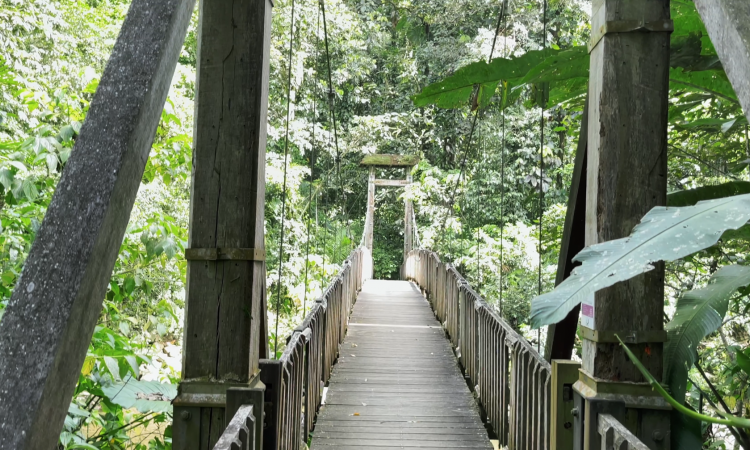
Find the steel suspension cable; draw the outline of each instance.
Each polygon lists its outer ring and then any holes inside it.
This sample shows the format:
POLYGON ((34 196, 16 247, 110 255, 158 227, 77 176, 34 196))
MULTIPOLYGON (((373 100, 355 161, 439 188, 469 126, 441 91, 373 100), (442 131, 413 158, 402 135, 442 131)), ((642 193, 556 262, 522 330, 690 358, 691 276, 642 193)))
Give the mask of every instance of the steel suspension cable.
MULTIPOLYGON (((308 283, 311 229, 312 215, 311 215, 314 186, 313 187, 314 175, 315 149, 315 122, 317 115, 317 99, 313 94, 313 109, 312 132, 310 162, 310 188, 308 202, 308 220, 307 227, 306 248, 303 303, 303 317, 307 315, 306 302, 309 284, 308 283)), ((316 75, 313 82, 313 93, 317 82, 317 61, 318 57, 317 52, 319 41, 318 36, 320 25, 320 12, 318 12, 318 16, 316 30, 316 50, 315 54, 316 68, 316 75)), ((316 227, 317 229, 317 200, 316 202, 316 227)))
MULTIPOLYGON (((477 227, 476 232, 476 255, 477 277, 477 284, 476 288, 478 293, 481 293, 482 276, 481 263, 481 252, 480 231, 481 227, 477 227)), ((480 160, 484 161, 486 157, 486 138, 483 138, 480 146, 481 150, 480 160)), ((484 194, 481 180, 479 180, 479 191, 480 203, 483 198, 484 194)), ((481 175, 481 165, 476 174, 481 175)))
POLYGON ((288 158, 289 138, 289 127, 291 108, 291 78, 293 59, 294 37, 295 0, 292 0, 291 9, 290 40, 288 57, 287 104, 285 134, 282 200, 281 223, 279 248, 278 279, 274 348, 274 358, 277 358, 278 342, 279 320, 281 301, 281 293, 283 266, 283 256, 287 191, 288 158))
MULTIPOLYGON (((540 139, 540 155, 539 178, 539 215, 538 238, 538 295, 542 295, 542 265, 543 227, 544 205, 544 150, 545 120, 547 87, 543 84, 541 98, 540 139)), ((543 0, 543 50, 547 45, 547 0, 543 0)), ((541 328, 538 328, 537 351, 540 352, 541 334, 541 328)))
MULTIPOLYGON (((327 192, 330 179, 331 168, 329 159, 326 163, 326 176, 324 180, 322 193, 324 205, 324 234, 322 254, 323 254, 323 280, 326 280, 326 268, 327 246, 329 227, 328 219, 329 207, 330 206, 327 197, 327 192)), ((325 283, 321 283, 321 294, 325 289, 325 283)), ((328 141, 328 145, 330 148, 330 134, 329 132, 328 141)))
MULTIPOLYGON (((349 221, 345 206, 346 204, 346 193, 344 189, 340 168, 341 161, 341 157, 338 140, 337 124, 335 110, 336 112, 335 92, 333 87, 332 76, 331 55, 330 55, 326 13, 325 4, 325 0, 320 0, 320 5, 322 13, 326 56, 327 67, 329 107, 332 120, 334 135, 334 140, 336 155, 335 163, 341 191, 337 194, 342 196, 342 211, 345 215, 344 219, 348 231, 349 221)), ((335 256, 338 252, 338 243, 335 250, 335 256)), ((338 241, 338 229, 335 237, 338 241)))
MULTIPOLYGON (((505 171, 506 131, 506 126, 505 105, 501 104, 502 129, 501 162, 501 190, 500 213, 500 258, 499 281, 499 309, 501 317, 505 317, 503 309, 504 300, 503 296, 504 292, 504 288, 503 284, 504 280, 504 226, 505 222, 504 215, 505 181, 505 171)), ((504 36, 503 37, 504 42, 503 55, 507 57, 508 50, 507 41, 507 15, 503 19, 504 36)))
MULTIPOLYGON (((448 205, 449 210, 443 223, 442 229, 444 229, 449 215, 451 215, 455 200, 457 189, 462 176, 464 175, 465 167, 468 155, 468 151, 472 142, 477 122, 481 109, 478 104, 475 114, 473 116, 468 139, 465 144, 461 160, 459 177, 458 176, 454 185, 448 205)), ((490 53, 488 59, 488 64, 492 61, 495 51, 496 43, 502 20, 506 13, 507 0, 504 0, 498 18, 495 35, 492 44, 490 53)), ((442 242, 443 235, 442 234, 438 243, 442 242)), ((479 93, 477 90, 477 101, 479 101, 478 97, 479 93)))
POLYGON ((501 317, 504 317, 503 308, 503 302, 504 262, 504 222, 505 224, 504 211, 505 183, 505 152, 506 148, 505 117, 504 109, 502 109, 502 136, 501 159, 501 190, 500 213, 500 258, 499 281, 499 308, 501 317))

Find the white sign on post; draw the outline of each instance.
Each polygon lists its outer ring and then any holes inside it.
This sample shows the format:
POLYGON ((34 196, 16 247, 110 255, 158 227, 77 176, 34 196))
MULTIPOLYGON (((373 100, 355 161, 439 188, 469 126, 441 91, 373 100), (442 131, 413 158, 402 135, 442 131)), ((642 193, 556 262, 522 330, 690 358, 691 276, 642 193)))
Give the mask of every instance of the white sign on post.
POLYGON ((592 294, 582 302, 581 309, 581 325, 593 330, 595 327, 595 298, 594 294, 592 294))

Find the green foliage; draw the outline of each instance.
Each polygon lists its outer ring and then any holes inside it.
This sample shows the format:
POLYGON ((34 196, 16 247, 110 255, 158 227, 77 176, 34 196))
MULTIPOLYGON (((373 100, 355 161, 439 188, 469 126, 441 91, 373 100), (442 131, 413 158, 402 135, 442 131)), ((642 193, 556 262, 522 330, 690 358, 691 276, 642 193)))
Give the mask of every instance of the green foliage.
MULTIPOLYGON (((588 1, 550 0, 546 40, 550 49, 540 51, 543 35, 541 2, 509 2, 507 31, 496 39, 493 62, 488 61, 499 10, 497 2, 428 0, 418 2, 326 1, 333 87, 329 83, 317 2, 297 4, 290 81, 287 76, 291 1, 279 0, 274 5, 269 96, 266 209, 265 213, 270 329, 279 321, 279 348, 362 236, 367 174, 358 165, 364 154, 420 155, 410 189, 379 189, 376 201, 375 270, 378 277, 396 277, 403 256, 403 197, 415 203, 421 243, 445 255, 512 325, 529 336, 530 293, 537 292, 540 258, 543 292, 553 287, 584 94, 587 89, 588 1), (286 115, 286 85, 292 83, 285 246, 279 250, 286 115), (544 139, 541 143, 539 105, 546 101, 544 139), (274 315, 279 271, 281 275, 280 317, 274 315), (473 139, 468 138, 475 110, 481 109, 473 139), (338 150, 334 145, 332 113, 338 124, 338 150), (328 88, 334 91, 335 111, 329 111, 328 88), (545 191, 543 213, 539 207, 539 187, 545 191), (544 174, 539 171, 539 151, 544 152, 544 174), (544 217, 541 237, 537 229, 540 212, 544 217), (465 111, 433 106, 469 106, 465 111)), ((60 443, 67 448, 160 449, 171 448, 170 414, 126 409, 102 389, 129 379, 175 383, 179 378, 186 261, 182 257, 187 239, 198 18, 195 14, 135 206, 60 443), (145 423, 159 429, 149 441, 132 439, 145 423)), ((0 0, 0 313, 13 288, 74 143, 129 2, 125 0, 0 0)), ((671 0, 673 18, 668 181, 672 201, 694 202, 731 193, 720 188, 699 188, 747 181, 747 122, 691 0, 671 0)), ((746 377, 736 351, 747 347, 748 289, 730 298, 724 326, 697 346, 700 360, 732 408, 746 404, 746 377)), ((743 264, 750 249, 750 226, 724 233, 718 244, 667 265, 667 311, 684 292, 706 283, 711 274, 727 265, 743 264)), ((689 383, 685 403, 697 408, 698 391, 703 385, 689 383)), ((379 170, 378 178, 403 179, 404 169, 379 170)), ((721 433, 708 429, 704 437, 721 442, 721 433)))
POLYGON ((580 303, 583 299, 599 290, 653 269, 652 263, 659 261, 673 261, 716 244, 723 232, 729 229, 738 229, 750 220, 750 195, 746 194, 723 199, 703 201, 694 206, 679 208, 656 207, 649 212, 634 229, 630 237, 601 243, 586 248, 573 259, 583 264, 573 270, 571 275, 553 291, 535 298, 532 302, 531 322, 534 328, 558 322, 564 318, 570 310, 580 303))
MULTIPOLYGON (((518 98, 511 93, 524 85, 531 85, 533 90, 544 94, 532 96, 533 102, 538 105, 556 105, 570 101, 586 93, 589 68, 589 54, 587 46, 581 45, 565 50, 554 49, 532 50, 510 58, 497 58, 488 63, 480 61, 462 67, 449 77, 425 87, 420 94, 413 97, 415 106, 420 107, 433 104, 443 108, 456 108, 467 104, 475 96, 480 99, 478 107, 487 107, 493 95, 486 92, 502 82, 501 103, 504 108, 518 98)), ((692 2, 676 1, 671 7, 676 29, 671 40, 670 82, 673 90, 686 90, 708 93, 719 98, 737 102, 737 97, 708 38, 707 33, 692 2)))
POLYGON ((622 341, 618 336, 620 344, 633 364, 636 366, 654 390, 658 392, 675 410, 689 417, 700 421, 732 426, 742 428, 750 428, 750 419, 739 418, 726 413, 722 414, 725 418, 723 419, 718 419, 711 416, 700 414, 686 407, 681 403, 675 400, 653 376, 649 372, 632 352, 622 341))
MULTIPOLYGON (((461 68, 453 75, 440 82, 425 87, 422 92, 413 98, 415 106, 420 107, 433 104, 443 108, 455 108, 467 104, 472 93, 475 85, 484 86, 496 85, 501 81, 507 82, 511 86, 518 84, 525 84, 525 79, 537 67, 544 64, 552 55, 555 59, 560 51, 552 49, 545 49, 526 53, 519 57, 509 59, 497 58, 488 63, 480 61, 461 68)), ((505 86, 505 90, 511 89, 509 86, 505 86)), ((554 64, 550 62, 545 68, 554 64)))
POLYGON ((744 194, 750 193, 750 182, 740 181, 735 181, 717 185, 705 186, 690 190, 680 191, 670 193, 667 198, 667 205, 670 207, 681 207, 694 205, 701 201, 717 199, 744 194))
POLYGON ((678 299, 674 316, 666 327, 668 334, 668 342, 664 350, 665 380, 673 397, 679 402, 684 403, 688 371, 695 361, 698 345, 705 337, 714 332, 721 326, 728 309, 730 296, 739 288, 750 284, 750 267, 744 266, 733 265, 723 267, 713 274, 706 287, 686 292, 678 299))

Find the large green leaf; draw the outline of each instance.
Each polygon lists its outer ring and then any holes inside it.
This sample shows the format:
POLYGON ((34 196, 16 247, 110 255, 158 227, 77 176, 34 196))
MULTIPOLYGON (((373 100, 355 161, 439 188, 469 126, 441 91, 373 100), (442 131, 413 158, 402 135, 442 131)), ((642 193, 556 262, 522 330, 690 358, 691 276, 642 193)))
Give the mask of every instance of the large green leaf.
POLYGON ((735 353, 737 366, 747 375, 750 375, 750 358, 744 353, 740 351, 735 353))
POLYGON ((586 248, 573 259, 583 264, 573 271, 570 277, 551 292, 537 297, 531 303, 531 323, 535 328, 559 322, 576 306, 583 300, 597 291, 651 270, 654 262, 675 260, 714 245, 725 230, 741 228, 750 218, 750 194, 700 202, 695 206, 679 208, 657 207, 651 210, 634 229, 630 237, 601 243, 586 248))
POLYGON ((556 105, 568 101, 586 94, 588 90, 588 78, 571 78, 569 80, 550 82, 550 89, 548 103, 550 105, 556 105))
POLYGON ((701 92, 707 92, 734 102, 738 101, 732 85, 723 71, 713 70, 686 72, 682 67, 671 68, 669 76, 671 88, 701 92))
POLYGON ((494 95, 498 87, 499 81, 496 81, 485 84, 480 85, 478 95, 478 99, 479 107, 482 108, 486 107, 490 102, 494 95))
POLYGON ((166 412, 171 411, 171 401, 177 396, 177 390, 175 385, 161 383, 154 381, 141 381, 130 378, 128 381, 112 383, 101 387, 103 392, 111 402, 119 405, 124 408, 134 408, 143 413, 154 412, 166 412))
POLYGON ((709 200, 750 193, 750 182, 740 181, 734 181, 718 185, 700 187, 695 189, 681 191, 670 193, 667 198, 667 205, 673 207, 691 206, 696 204, 700 201, 709 200))
POLYGON ((589 75, 590 57, 586 46, 579 46, 553 54, 531 69, 526 75, 521 82, 525 84, 528 83, 539 83, 546 82, 561 81, 578 78, 588 79, 589 75))
POLYGON ((672 395, 677 401, 684 403, 688 371, 694 363, 698 344, 708 335, 716 331, 721 325, 728 308, 729 297, 739 288, 750 284, 750 267, 733 265, 721 268, 711 278, 706 287, 685 293, 677 300, 675 316, 667 325, 668 341, 664 351, 665 373, 665 381, 670 387, 672 395))
POLYGON ((671 430, 672 448, 682 450, 701 450, 703 442, 702 435, 702 422, 694 417, 687 416, 678 411, 673 409, 670 414, 670 419, 672 428, 671 430))
POLYGON ((459 69, 452 75, 439 82, 427 86, 417 95, 413 97, 414 104, 418 107, 434 104, 443 108, 454 108, 466 104, 476 85, 481 85, 505 80, 513 84, 521 80, 535 67, 552 55, 560 53, 560 51, 551 49, 530 51, 521 56, 508 59, 502 58, 493 59, 491 63, 483 61, 470 64, 459 69))
MULTIPOLYGON (((589 54, 586 45, 563 50, 546 49, 528 52, 518 57, 493 59, 489 64, 483 61, 470 64, 457 70, 454 74, 436 83, 429 85, 419 94, 413 97, 414 105, 420 107, 433 104, 443 108, 454 108, 466 105, 474 92, 475 85, 486 90, 489 83, 506 82, 505 89, 529 84, 550 83, 549 105, 555 105, 575 98, 585 93, 589 74, 589 54)), ((672 2, 672 16, 676 27, 671 39, 670 85, 673 89, 703 92, 735 101, 737 97, 722 67, 700 17, 692 1, 676 0, 672 2)), ((503 105, 507 106, 510 99, 504 94, 503 105)), ((479 102, 480 106, 489 99, 484 97, 479 102)))
POLYGON ((734 131, 744 126, 748 123, 746 118, 742 117, 722 118, 704 118, 695 120, 691 122, 684 122, 681 115, 678 117, 672 117, 676 120, 670 120, 678 129, 691 130, 700 130, 717 133, 720 132, 725 133, 730 131, 734 131))

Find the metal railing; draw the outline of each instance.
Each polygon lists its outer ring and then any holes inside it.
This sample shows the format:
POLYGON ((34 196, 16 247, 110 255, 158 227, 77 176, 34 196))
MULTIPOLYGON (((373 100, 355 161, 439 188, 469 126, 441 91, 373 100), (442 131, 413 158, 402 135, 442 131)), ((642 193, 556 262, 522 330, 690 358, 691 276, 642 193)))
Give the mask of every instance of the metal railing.
POLYGON ((480 404, 501 445, 514 449, 528 449, 541 450, 550 448, 551 394, 551 366, 532 347, 529 343, 499 316, 469 285, 451 264, 442 263, 436 253, 425 250, 415 250, 410 253, 404 266, 405 277, 416 282, 425 292, 438 318, 443 324, 451 342, 456 347, 461 365, 474 388, 480 404))
POLYGON ((255 438, 254 434, 255 426, 255 418, 252 405, 243 405, 235 414, 215 446, 213 450, 255 450, 255 438))
POLYGON ((644 444, 613 416, 606 414, 599 414, 598 419, 598 431, 601 436, 601 448, 604 450, 614 449, 621 450, 649 450, 649 447, 644 444))
MULTIPOLYGON (((298 450, 310 434, 322 400, 323 387, 329 378, 347 329, 349 315, 364 281, 370 277, 372 264, 370 252, 364 248, 357 248, 343 264, 340 272, 312 307, 301 324, 295 329, 279 359, 275 360, 260 360, 261 380, 265 385, 265 414, 263 437, 263 449, 286 450, 298 450)), ((214 449, 219 450, 246 448, 234 446, 236 429, 228 427, 214 449)), ((240 413, 241 409, 229 425, 234 423, 240 413)))
MULTIPOLYGON (((403 279, 415 281, 425 293, 437 317, 443 325, 456 352, 465 375, 474 387, 480 405, 501 446, 506 446, 510 449, 546 450, 552 447, 551 423, 556 419, 552 415, 552 366, 478 294, 451 264, 443 263, 436 253, 426 250, 412 250, 402 268, 403 279)), ((612 415, 599 415, 598 430, 602 437, 602 448, 644 450, 648 448, 612 415)))

